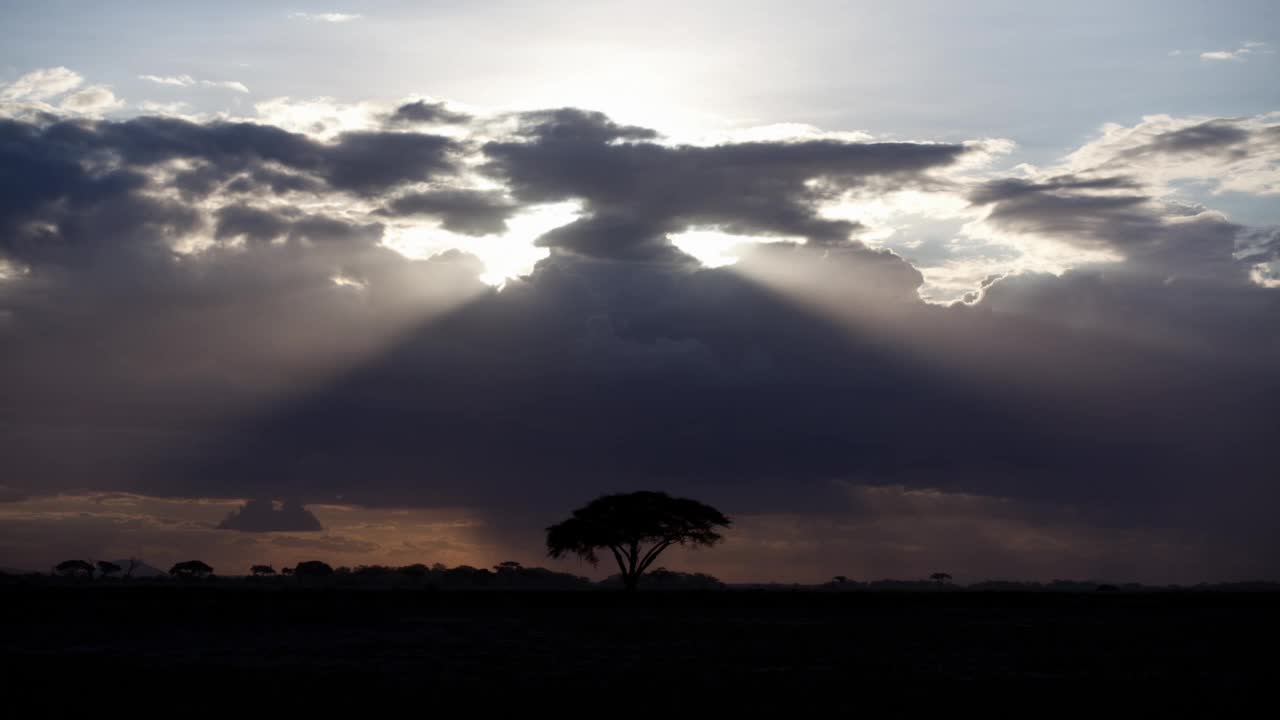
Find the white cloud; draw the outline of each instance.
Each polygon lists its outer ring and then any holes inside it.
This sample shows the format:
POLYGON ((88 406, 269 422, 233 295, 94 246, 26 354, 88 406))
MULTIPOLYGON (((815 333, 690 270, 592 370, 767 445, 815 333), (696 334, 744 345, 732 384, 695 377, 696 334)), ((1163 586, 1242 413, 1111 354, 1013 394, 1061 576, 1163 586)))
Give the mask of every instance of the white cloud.
POLYGON ((210 81, 206 80, 201 82, 202 86, 227 89, 243 93, 248 93, 249 89, 244 84, 237 81, 210 81))
POLYGON ((122 107, 124 103, 120 99, 116 98, 110 89, 105 86, 97 85, 89 87, 66 96, 60 104, 60 109, 70 112, 88 115, 96 115, 122 107))
POLYGON ((202 86, 206 87, 227 89, 248 94, 249 90, 243 83, 236 81, 223 81, 197 80, 189 75, 165 76, 149 75, 139 75, 139 79, 159 84, 182 87, 202 86))
POLYGON ((1238 61, 1243 62, 1247 56, 1255 54, 1274 54, 1274 50, 1270 48, 1269 44, 1264 42, 1249 41, 1234 50, 1228 50, 1208 51, 1200 53, 1200 58, 1204 60, 1217 61, 1238 61))
POLYGON ((81 75, 65 67, 36 69, 7 84, 0 84, 0 117, 10 117, 30 120, 44 114, 64 114, 87 116, 97 116, 125 105, 106 85, 95 85, 81 88, 84 80, 81 75))
POLYGON ((290 18, 312 22, 341 23, 353 21, 364 17, 359 14, 329 12, 319 13, 295 12, 290 14, 290 18))
POLYGON ((272 124, 290 131, 311 135, 323 139, 330 139, 342 132, 371 129, 379 126, 388 108, 379 104, 366 102, 354 103, 342 103, 328 97, 308 99, 296 99, 288 97, 279 97, 256 103, 257 121, 272 124))
POLYGON ((83 78, 77 73, 65 67, 55 67, 35 70, 0 88, 0 101, 44 101, 72 90, 82 84, 83 78))
POLYGON ((1280 135, 1280 112, 1250 117, 1221 119, 1202 117, 1145 116, 1137 125, 1127 126, 1111 123, 1103 126, 1101 135, 1069 155, 1062 166, 1049 169, 1048 173, 1065 172, 1076 174, 1123 174, 1137 179, 1157 197, 1175 194, 1174 183, 1189 182, 1207 188, 1211 193, 1238 192, 1259 195, 1280 195, 1280 135), (1181 149, 1170 139, 1206 136, 1216 131, 1238 137, 1230 152, 1198 149, 1193 145, 1181 149))
POLYGON ((184 116, 190 108, 189 103, 180 102, 164 103, 152 101, 145 101, 139 104, 139 109, 148 114, 153 115, 178 116, 184 116))
POLYGON ((189 75, 169 76, 143 75, 139 75, 139 79, 145 80, 159 84, 187 87, 195 85, 197 81, 189 75))

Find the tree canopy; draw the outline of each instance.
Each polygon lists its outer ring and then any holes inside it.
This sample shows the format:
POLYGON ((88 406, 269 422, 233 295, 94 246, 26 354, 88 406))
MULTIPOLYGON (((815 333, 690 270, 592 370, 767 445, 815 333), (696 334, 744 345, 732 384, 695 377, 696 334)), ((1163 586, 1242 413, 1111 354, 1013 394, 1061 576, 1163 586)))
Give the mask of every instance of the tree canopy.
POLYGON ((732 522, 717 509, 692 499, 676 498, 662 492, 640 491, 603 496, 574 511, 571 517, 547 529, 546 545, 550 556, 556 559, 572 553, 595 565, 598 561, 597 551, 609 550, 618 564, 624 585, 629 590, 636 589, 640 578, 664 550, 673 545, 695 546, 711 546, 724 539, 717 529, 729 526, 732 522))
POLYGON ((327 577, 333 575, 334 571, 332 567, 323 561, 313 560, 300 562, 294 567, 294 575, 301 577, 327 577))
POLYGON ((213 573, 213 568, 202 561, 196 560, 192 560, 176 563, 169 571, 170 575, 181 578, 200 578, 205 577, 213 573))
POLYGON ((67 560, 60 563, 55 567, 55 571, 61 575, 68 577, 92 577, 94 570, 93 565, 83 560, 67 560))

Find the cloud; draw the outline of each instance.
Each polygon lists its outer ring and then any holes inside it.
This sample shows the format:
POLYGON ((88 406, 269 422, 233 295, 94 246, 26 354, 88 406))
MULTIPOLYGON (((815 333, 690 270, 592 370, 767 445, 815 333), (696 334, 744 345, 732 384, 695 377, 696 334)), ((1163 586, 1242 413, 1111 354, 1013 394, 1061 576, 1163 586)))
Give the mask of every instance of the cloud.
POLYGON ((449 110, 443 102, 428 102, 423 99, 399 105, 390 117, 390 122, 400 124, 427 123, 461 123, 470 119, 470 115, 449 110))
POLYGON ((103 114, 123 107, 124 103, 116 97, 108 86, 96 85, 81 88, 84 80, 80 75, 64 67, 33 70, 10 83, 0 85, 0 118, 8 117, 24 120, 46 120, 61 115, 89 117, 98 117, 103 114))
POLYGON ((198 82, 189 75, 170 76, 140 75, 138 78, 159 84, 186 87, 194 86, 198 82))
POLYGON ((389 215, 398 216, 426 215, 440 218, 442 227, 450 231, 466 235, 485 235, 501 233, 507 229, 507 222, 520 207, 501 192, 458 189, 439 189, 425 192, 408 194, 394 198, 387 205, 384 212, 389 215))
POLYGON ((1202 60, 1213 61, 1235 61, 1244 62, 1249 55, 1263 54, 1274 54, 1275 51, 1271 49, 1269 43, 1250 41, 1244 43, 1239 47, 1233 50, 1203 51, 1199 56, 1202 60))
POLYGON ((362 19, 364 15, 348 13, 328 12, 319 13, 295 12, 290 14, 290 18, 311 22, 338 23, 344 23, 362 19))
POLYGON ((318 139, 329 140, 344 132, 373 130, 381 129, 387 116, 387 110, 380 105, 366 102, 352 103, 341 103, 331 98, 298 99, 287 97, 279 97, 256 103, 257 121, 287 130, 312 136, 318 139))
MULTIPOLYGON (((1276 118, 1153 118, 1111 127, 1052 167, 1003 172, 983 164, 999 145, 805 136, 690 147, 578 107, 468 119, 449 137, 394 120, 391 107, 325 105, 288 123, 144 117, 113 121, 58 117, 0 122, 0 253, 10 271, 0 281, 3 452, 12 490, 29 496, 73 487, 194 498, 288 497, 311 506, 334 531, 387 552, 390 535, 371 540, 335 525, 317 504, 464 509, 483 545, 514 548, 574 504, 606 491, 658 486, 756 516, 827 518, 832 511, 910 515, 910 511, 851 504, 848 487, 894 487, 952 498, 927 512, 952 516, 967 497, 982 511, 964 527, 1033 534, 1037 517, 1055 517, 1054 543, 1085 527, 1124 529, 1134 541, 1214 537, 1210 556, 1247 555, 1239 571, 1275 571, 1273 504, 1268 435, 1275 402, 1280 296, 1269 284, 1276 255, 1273 235, 1177 194, 1183 181, 1257 196, 1272 193, 1276 118), (953 226, 983 264, 968 303, 944 306, 920 301, 924 273, 903 254, 862 243, 862 201, 916 202, 953 226), (530 273, 496 290, 480 283, 481 262, 456 250, 410 257, 388 247, 389 239, 423 226, 452 242, 497 243, 531 214, 563 203, 580 209, 520 240, 546 252, 530 273), (741 239, 734 264, 708 269, 674 243, 688 231, 741 239), (1024 259, 1041 260, 1056 251, 1053 273, 1024 259), (291 130, 319 117, 319 131, 291 130)), ((940 531, 921 541, 937 552, 959 535, 940 531)), ((267 516, 266 501, 253 501, 236 516, 267 516)), ((1033 558, 991 541, 990 556, 1033 558)), ((884 542, 899 542, 909 523, 897 519, 884 542)), ((213 534, 218 516, 191 521, 213 534)))
POLYGON ((158 84, 185 87, 200 86, 227 89, 247 94, 250 90, 242 83, 235 81, 223 81, 197 80, 189 75, 168 76, 140 75, 139 78, 158 84))
POLYGON ((294 501, 286 501, 279 505, 268 499, 257 499, 246 502, 242 507, 233 511, 218 525, 218 529, 245 532, 318 532, 324 530, 318 519, 301 504, 294 501))
POLYGON ((60 105, 62 109, 71 112, 90 115, 97 115, 107 111, 117 109, 123 106, 124 102, 115 97, 110 89, 100 86, 93 86, 70 94, 65 97, 60 105))
POLYGON ((847 242, 857 223, 823 218, 818 206, 840 189, 857 186, 904 188, 928 184, 928 171, 950 165, 967 151, 962 145, 825 141, 744 143, 711 147, 665 146, 651 142, 657 135, 648 129, 617 125, 601 114, 567 109, 521 115, 518 141, 490 142, 482 149, 490 161, 482 170, 507 185, 515 199, 525 202, 552 202, 578 198, 586 201, 587 216, 543 236, 538 243, 596 257, 678 260, 683 255, 672 246, 666 234, 710 225, 731 233, 803 237, 816 244, 847 242))
POLYGON ((248 93, 249 89, 242 83, 235 81, 202 81, 201 85, 212 87, 227 89, 242 93, 248 93))
POLYGON ((22 76, 0 89, 0 101, 11 102, 25 100, 47 100, 75 89, 83 83, 83 78, 77 73, 64 67, 35 70, 22 76))

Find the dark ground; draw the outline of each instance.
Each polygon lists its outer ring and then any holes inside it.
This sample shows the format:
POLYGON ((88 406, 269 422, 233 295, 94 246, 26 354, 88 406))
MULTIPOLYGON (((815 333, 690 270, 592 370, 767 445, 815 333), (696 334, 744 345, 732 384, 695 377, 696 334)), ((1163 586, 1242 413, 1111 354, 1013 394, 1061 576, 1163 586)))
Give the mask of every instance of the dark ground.
POLYGON ((806 710, 832 704, 854 709, 872 702, 909 707, 941 700, 959 704, 966 698, 1029 697, 1050 705, 1115 692, 1153 699, 1185 696, 1223 709, 1278 685, 1279 595, 1268 593, 1060 593, 719 591, 640 593, 633 598, 617 592, 451 591, 190 585, 173 584, 148 586, 1 586, 0 669, 6 702, 32 702, 52 711, 72 701, 140 703, 157 709, 175 701, 197 710, 222 697, 251 705, 267 701, 343 712, 396 701, 488 709, 550 703, 560 707, 671 710, 806 710))

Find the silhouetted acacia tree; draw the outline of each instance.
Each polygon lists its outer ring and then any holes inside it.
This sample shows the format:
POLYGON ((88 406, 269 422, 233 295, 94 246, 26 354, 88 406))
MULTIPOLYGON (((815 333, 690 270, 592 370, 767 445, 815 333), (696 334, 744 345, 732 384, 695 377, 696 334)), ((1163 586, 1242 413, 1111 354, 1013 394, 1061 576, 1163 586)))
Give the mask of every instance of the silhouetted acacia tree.
POLYGON ((107 577, 122 570, 121 566, 113 562, 107 561, 98 561, 97 566, 99 573, 102 577, 107 577))
POLYGON ((191 560, 177 563, 169 570, 169 574, 175 577, 182 578, 203 578, 208 576, 213 573, 213 568, 202 561, 196 560, 191 560))
POLYGON ((294 575, 300 577, 327 577, 333 575, 334 571, 332 567, 326 563, 317 560, 300 562, 294 567, 294 575))
POLYGON ((275 575, 277 573, 271 565, 253 565, 251 568, 251 574, 256 577, 275 575))
POLYGON ((55 566, 55 571, 59 574, 66 577, 92 577, 95 568, 88 562, 81 560, 66 560, 55 566))
POLYGON ((554 558, 575 554, 593 564, 598 563, 597 550, 608 549, 617 562, 625 589, 635 590, 642 575, 665 549, 673 545, 712 546, 723 538, 716 528, 729 526, 732 522, 718 510, 695 500, 672 497, 662 492, 640 491, 631 493, 604 496, 573 512, 572 517, 547 529, 546 543, 549 555, 554 558))
POLYGON ((950 574, 943 572, 933 573, 930 578, 940 587, 953 578, 950 574))
POLYGON ((288 567, 282 567, 281 574, 285 576, 292 576, 294 573, 294 568, 288 567))

